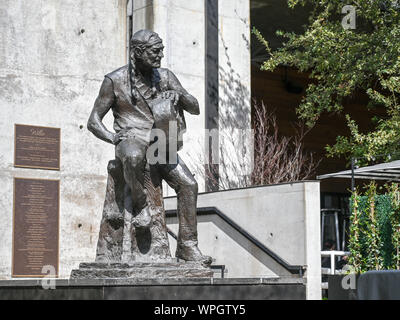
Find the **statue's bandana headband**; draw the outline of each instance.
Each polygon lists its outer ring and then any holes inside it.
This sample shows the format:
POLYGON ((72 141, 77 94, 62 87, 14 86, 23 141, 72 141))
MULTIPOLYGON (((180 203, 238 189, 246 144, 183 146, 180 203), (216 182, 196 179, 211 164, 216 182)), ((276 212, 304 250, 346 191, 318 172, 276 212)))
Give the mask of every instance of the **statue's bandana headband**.
POLYGON ((132 42, 132 46, 134 47, 138 46, 151 47, 155 45, 162 44, 162 42, 161 38, 156 35, 152 35, 149 39, 150 40, 146 41, 135 40, 132 42))
POLYGON ((160 39, 158 36, 152 36, 146 44, 147 47, 151 47, 160 43, 162 43, 161 37, 160 39))

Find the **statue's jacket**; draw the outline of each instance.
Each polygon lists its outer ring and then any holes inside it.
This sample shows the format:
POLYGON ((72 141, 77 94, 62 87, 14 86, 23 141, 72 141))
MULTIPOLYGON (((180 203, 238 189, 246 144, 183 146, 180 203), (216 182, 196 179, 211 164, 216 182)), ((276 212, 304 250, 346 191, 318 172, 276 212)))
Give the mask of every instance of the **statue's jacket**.
MULTIPOLYGON (((141 139, 148 145, 150 144, 151 130, 156 127, 155 122, 155 118, 151 106, 153 101, 157 100, 153 96, 151 89, 143 86, 136 88, 138 92, 135 98, 132 96, 131 83, 129 73, 129 64, 122 67, 104 76, 112 81, 114 96, 114 101, 111 107, 114 118, 114 127, 115 132, 126 130, 132 131, 136 138, 141 139)), ((169 70, 165 68, 153 69, 153 79, 155 79, 155 86, 158 93, 172 89, 169 83, 169 70)), ((164 119, 168 121, 173 119, 177 120, 177 134, 180 135, 186 130, 186 124, 182 108, 180 106, 177 118, 171 115, 171 119, 164 119)), ((178 141, 178 151, 182 146, 182 141, 178 141)))

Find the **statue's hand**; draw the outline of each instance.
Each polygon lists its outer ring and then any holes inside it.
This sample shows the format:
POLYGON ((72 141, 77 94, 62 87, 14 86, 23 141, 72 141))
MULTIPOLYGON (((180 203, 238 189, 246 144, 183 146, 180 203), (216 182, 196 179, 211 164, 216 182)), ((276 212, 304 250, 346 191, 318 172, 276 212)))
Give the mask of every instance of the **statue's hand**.
POLYGON ((113 144, 116 145, 122 141, 123 140, 127 139, 129 137, 129 133, 128 130, 122 130, 119 132, 114 134, 113 139, 113 144))
POLYGON ((174 90, 169 90, 161 93, 161 98, 166 99, 168 99, 172 101, 174 106, 178 106, 177 105, 180 99, 181 94, 178 92, 174 90))

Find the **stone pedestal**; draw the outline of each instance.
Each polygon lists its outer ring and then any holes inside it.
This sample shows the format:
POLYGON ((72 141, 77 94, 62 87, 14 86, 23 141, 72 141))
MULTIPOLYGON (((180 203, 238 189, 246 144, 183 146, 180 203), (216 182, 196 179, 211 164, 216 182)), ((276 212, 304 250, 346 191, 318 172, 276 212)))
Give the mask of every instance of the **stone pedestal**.
POLYGON ((132 207, 132 201, 130 189, 124 180, 121 162, 117 159, 108 162, 108 179, 102 219, 100 229, 96 255, 96 262, 102 262, 111 263, 136 261, 139 259, 150 259, 155 260, 170 259, 171 257, 165 220, 165 212, 163 204, 161 181, 152 177, 149 166, 147 166, 144 177, 144 185, 147 191, 147 198, 152 207, 153 214, 150 228, 142 229, 135 228, 132 222, 135 217, 134 211, 132 207))
POLYGON ((78 270, 73 270, 70 279, 113 279, 124 278, 147 279, 160 279, 193 278, 208 278, 213 277, 213 271, 209 268, 203 267, 200 263, 182 262, 145 262, 123 263, 81 263, 78 270))

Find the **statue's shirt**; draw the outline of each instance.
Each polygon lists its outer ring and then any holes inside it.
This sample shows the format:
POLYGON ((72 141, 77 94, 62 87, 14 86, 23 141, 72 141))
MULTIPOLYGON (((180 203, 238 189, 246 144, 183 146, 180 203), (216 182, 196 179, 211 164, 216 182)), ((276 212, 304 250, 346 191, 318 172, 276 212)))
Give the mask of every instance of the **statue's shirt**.
MULTIPOLYGON (((150 138, 151 130, 154 126, 154 117, 150 107, 151 103, 151 99, 155 99, 153 89, 149 86, 139 77, 136 82, 136 88, 139 93, 135 99, 132 95, 128 64, 106 75, 113 83, 114 101, 112 105, 112 109, 114 117, 114 129, 116 133, 122 130, 133 130, 135 136, 144 140, 150 144, 150 138)), ((164 68, 154 69, 156 94, 164 91, 171 90, 169 83, 169 70, 164 68)), ((177 128, 178 126, 178 134, 186 129, 185 121, 182 109, 179 113, 177 128)), ((177 147, 180 149, 182 144, 177 147)))

